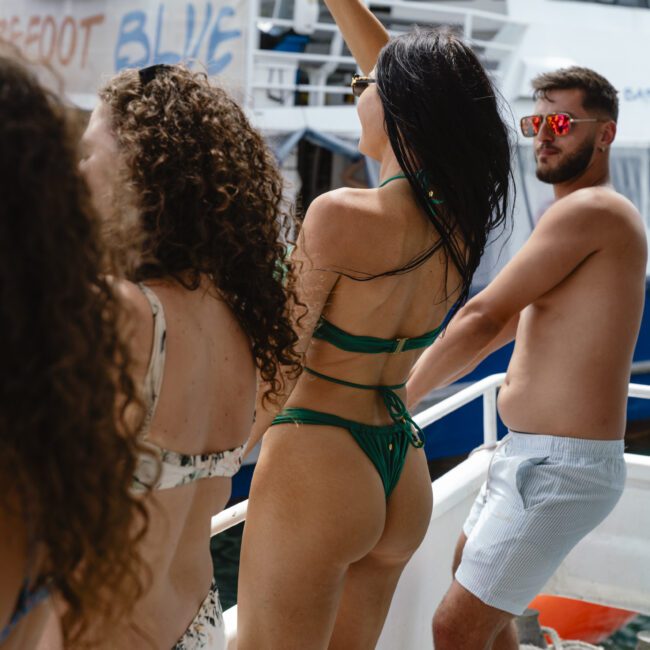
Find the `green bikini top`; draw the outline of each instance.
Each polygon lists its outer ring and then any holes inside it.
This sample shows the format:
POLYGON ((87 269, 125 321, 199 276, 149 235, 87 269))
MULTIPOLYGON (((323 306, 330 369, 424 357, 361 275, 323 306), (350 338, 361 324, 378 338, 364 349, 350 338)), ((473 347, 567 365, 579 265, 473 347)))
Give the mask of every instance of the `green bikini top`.
MULTIPOLYGON (((399 353, 427 347, 432 344, 447 325, 455 310, 457 304, 454 304, 438 327, 427 333, 417 337, 408 337, 393 339, 389 339, 351 334, 337 327, 321 316, 313 333, 314 338, 325 341, 344 351, 373 354, 386 353, 399 353)), ((378 391, 381 395, 391 419, 402 426, 415 447, 422 447, 424 443, 422 430, 413 420, 401 398, 394 391, 404 388, 406 382, 395 385, 372 385, 360 384, 329 376, 305 366, 304 370, 308 373, 323 380, 340 385, 357 389, 378 391)))
POLYGON ((455 305, 450 310, 441 324, 433 330, 417 337, 407 337, 392 339, 385 339, 376 337, 350 334, 339 328, 323 317, 320 318, 314 331, 313 337, 327 342, 342 350, 351 352, 375 354, 386 353, 398 353, 427 347, 431 345, 445 328, 453 313, 455 305))
MULTIPOLYGON (((321 316, 313 333, 314 338, 324 340, 345 351, 363 353, 398 353, 427 347, 433 343, 441 332, 445 329, 455 310, 457 304, 454 304, 438 327, 431 331, 416 337, 408 337, 393 339, 385 339, 376 337, 350 334, 339 328, 321 316)), ((387 179, 378 186, 382 187, 390 182, 399 179, 406 179, 406 175, 398 174, 387 179)), ((430 197, 430 202, 439 204, 444 202, 430 197)))

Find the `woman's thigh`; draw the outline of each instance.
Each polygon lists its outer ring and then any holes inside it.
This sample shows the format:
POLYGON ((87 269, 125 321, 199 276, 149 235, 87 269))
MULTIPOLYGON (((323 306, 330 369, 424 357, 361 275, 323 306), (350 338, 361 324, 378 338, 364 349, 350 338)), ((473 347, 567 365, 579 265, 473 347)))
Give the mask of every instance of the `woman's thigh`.
POLYGON ((363 558, 376 546, 384 531, 386 516, 386 504, 382 483, 375 468, 346 430, 324 426, 283 425, 271 428, 265 437, 262 452, 254 475, 242 548, 238 602, 238 646, 239 650, 278 649, 320 650, 327 647, 333 627, 346 573, 349 566, 363 558))

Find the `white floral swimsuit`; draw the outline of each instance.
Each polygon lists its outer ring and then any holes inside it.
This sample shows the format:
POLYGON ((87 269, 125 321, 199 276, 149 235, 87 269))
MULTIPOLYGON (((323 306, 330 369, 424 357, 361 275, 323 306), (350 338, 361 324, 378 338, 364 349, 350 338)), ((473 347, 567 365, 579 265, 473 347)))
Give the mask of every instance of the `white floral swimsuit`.
POLYGON ((171 650, 196 650, 200 649, 213 650, 226 650, 225 632, 221 605, 216 584, 213 580, 210 590, 194 619, 180 640, 174 646, 171 650))
MULTIPOLYGON (((158 465, 151 456, 142 456, 134 476, 133 489, 137 492, 143 492, 149 485, 158 490, 175 488, 202 479, 216 477, 232 477, 241 467, 244 445, 229 450, 195 455, 189 455, 164 449, 149 442, 150 447, 160 461, 160 473, 157 477, 158 465)), ((185 633, 172 650, 225 650, 226 644, 222 612, 216 585, 214 581, 197 614, 185 633)), ((152 350, 144 386, 144 397, 147 407, 147 413, 143 430, 146 434, 155 411, 162 384, 166 353, 166 323, 162 303, 150 288, 140 283, 141 289, 151 305, 154 322, 154 328, 152 350)))

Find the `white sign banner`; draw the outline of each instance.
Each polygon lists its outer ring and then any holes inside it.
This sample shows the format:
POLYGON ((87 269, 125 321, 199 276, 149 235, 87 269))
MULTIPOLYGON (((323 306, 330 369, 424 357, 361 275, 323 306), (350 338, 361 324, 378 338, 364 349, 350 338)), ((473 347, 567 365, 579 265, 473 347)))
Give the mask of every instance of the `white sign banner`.
POLYGON ((228 86, 240 89, 244 87, 246 35, 248 23, 248 0, 0 0, 0 39, 16 45, 29 59, 45 62, 62 76, 66 93, 72 96, 93 96, 100 85, 109 77, 124 68, 139 67, 160 63, 172 64, 181 62, 206 69, 211 76, 219 75, 228 86))

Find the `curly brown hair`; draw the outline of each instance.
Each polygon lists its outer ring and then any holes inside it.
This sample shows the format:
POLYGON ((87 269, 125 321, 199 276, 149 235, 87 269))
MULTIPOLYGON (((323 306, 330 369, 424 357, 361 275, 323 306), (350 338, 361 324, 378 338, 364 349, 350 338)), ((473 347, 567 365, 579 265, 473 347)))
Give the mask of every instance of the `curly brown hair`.
POLYGON ((120 72, 98 94, 110 110, 113 129, 126 164, 128 195, 133 196, 139 216, 142 239, 139 261, 131 275, 135 281, 172 276, 189 290, 198 289, 201 273, 210 278, 252 342, 252 351, 262 379, 270 385, 264 396, 275 403, 282 388, 280 365, 288 378, 300 373, 300 358, 295 348, 298 338, 292 327, 290 305, 299 304, 295 293, 295 274, 291 265, 285 264, 290 217, 283 209, 282 180, 274 160, 259 133, 249 123, 241 108, 224 90, 209 83, 206 75, 178 66, 159 66, 145 78, 133 69, 120 72))
POLYGON ((44 557, 33 569, 38 575, 34 588, 46 584, 64 601, 63 632, 66 647, 94 647, 91 636, 104 634, 117 620, 129 618, 133 604, 143 594, 147 571, 137 546, 147 527, 146 511, 130 490, 138 456, 143 450, 134 433, 141 418, 132 416, 139 403, 128 369, 130 359, 126 345, 117 333, 121 312, 108 280, 100 275, 105 259, 88 193, 77 171, 76 153, 62 105, 55 95, 43 89, 25 63, 0 54, 0 337, 4 348, 0 370, 0 507, 24 521, 29 542, 28 557, 44 557))

